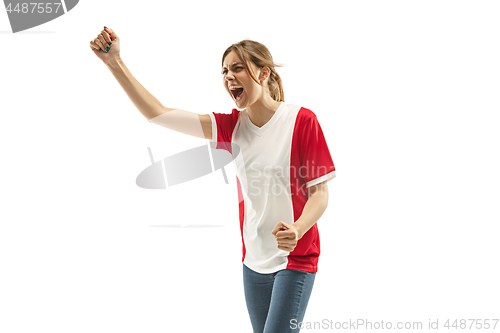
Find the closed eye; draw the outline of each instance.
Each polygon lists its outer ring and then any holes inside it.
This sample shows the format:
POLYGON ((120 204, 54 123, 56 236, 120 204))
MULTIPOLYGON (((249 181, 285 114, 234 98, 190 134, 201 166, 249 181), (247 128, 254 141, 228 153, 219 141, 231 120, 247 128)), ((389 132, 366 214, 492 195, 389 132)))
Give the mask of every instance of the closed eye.
MULTIPOLYGON (((245 68, 241 66, 235 66, 237 67, 233 67, 233 71, 238 72, 242 70, 243 69, 245 68)), ((227 74, 228 70, 225 68, 224 68, 221 73, 223 75, 227 74)))

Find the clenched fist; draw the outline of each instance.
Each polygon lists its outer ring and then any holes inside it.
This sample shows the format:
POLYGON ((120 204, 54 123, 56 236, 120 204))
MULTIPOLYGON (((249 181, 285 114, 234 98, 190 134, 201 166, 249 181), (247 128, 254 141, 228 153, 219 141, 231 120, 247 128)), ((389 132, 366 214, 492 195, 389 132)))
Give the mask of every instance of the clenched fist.
POLYGON ((299 233, 296 227, 292 224, 290 225, 281 221, 277 223, 277 224, 272 231, 272 233, 276 238, 277 244, 279 249, 289 252, 292 252, 296 246, 299 239, 299 233))
POLYGON ((120 58, 119 52, 120 50, 120 40, 116 33, 111 29, 105 27, 97 36, 94 40, 90 42, 90 47, 94 52, 102 61, 106 63, 111 60, 115 60, 120 58))

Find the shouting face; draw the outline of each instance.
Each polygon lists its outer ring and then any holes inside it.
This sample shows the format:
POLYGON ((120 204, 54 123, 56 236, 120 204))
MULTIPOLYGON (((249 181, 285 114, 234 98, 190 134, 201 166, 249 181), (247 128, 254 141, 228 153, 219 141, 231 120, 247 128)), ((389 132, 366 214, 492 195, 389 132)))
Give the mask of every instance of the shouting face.
POLYGON ((224 86, 235 102, 238 108, 243 109, 255 103, 264 94, 264 88, 253 80, 248 71, 252 71, 255 77, 260 81, 261 69, 250 61, 249 60, 248 68, 235 50, 232 50, 224 59, 222 71, 224 86))

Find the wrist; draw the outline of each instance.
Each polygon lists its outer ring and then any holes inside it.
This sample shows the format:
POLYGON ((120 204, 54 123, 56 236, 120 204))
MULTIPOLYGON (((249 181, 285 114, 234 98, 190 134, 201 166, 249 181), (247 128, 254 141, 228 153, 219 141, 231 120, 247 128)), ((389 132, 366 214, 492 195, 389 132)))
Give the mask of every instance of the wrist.
POLYGON ((307 231, 308 230, 304 230, 304 226, 299 218, 293 225, 294 225, 298 233, 298 240, 300 240, 304 235, 307 231))
POLYGON ((122 60, 120 56, 118 56, 113 58, 112 58, 104 62, 106 66, 111 67, 115 67, 119 65, 119 63, 122 63, 122 60))

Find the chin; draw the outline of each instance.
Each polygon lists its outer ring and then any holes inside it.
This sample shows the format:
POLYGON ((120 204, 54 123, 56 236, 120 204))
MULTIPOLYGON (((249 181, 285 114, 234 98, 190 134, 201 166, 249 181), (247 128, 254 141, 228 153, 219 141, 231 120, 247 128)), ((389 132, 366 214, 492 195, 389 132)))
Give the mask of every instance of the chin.
POLYGON ((232 99, 235 104, 236 108, 241 109, 245 109, 247 107, 247 103, 246 100, 242 101, 236 101, 233 97, 232 99))

